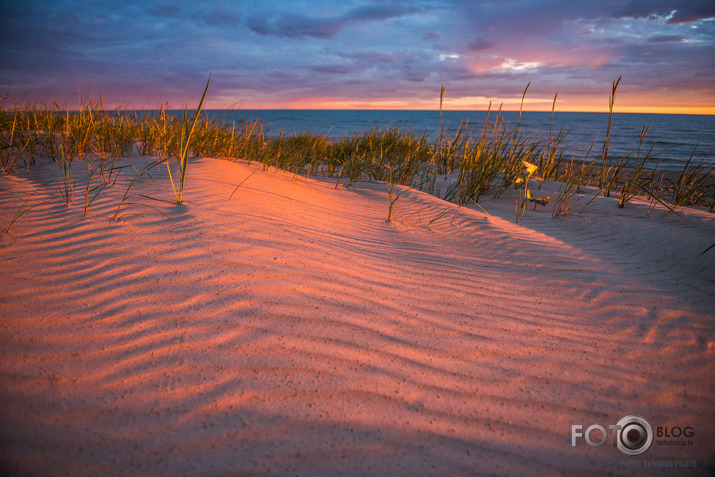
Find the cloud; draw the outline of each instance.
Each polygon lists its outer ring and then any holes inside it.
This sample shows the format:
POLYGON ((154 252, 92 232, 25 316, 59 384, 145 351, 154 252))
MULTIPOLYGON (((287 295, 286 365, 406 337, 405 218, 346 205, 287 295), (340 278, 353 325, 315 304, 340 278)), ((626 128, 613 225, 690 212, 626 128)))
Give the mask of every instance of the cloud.
POLYGON ((715 5, 710 0, 699 4, 687 5, 676 10, 673 16, 669 21, 669 23, 676 23, 693 22, 704 19, 715 18, 715 5))
POLYGON ((246 19, 246 23, 249 28, 260 35, 272 35, 280 37, 295 38, 311 37, 321 39, 329 38, 333 36, 343 28, 343 26, 338 19, 322 18, 312 18, 299 14, 282 14, 284 15, 268 19, 264 18, 250 17, 246 19))
POLYGON ((715 4, 710 0, 682 0, 678 1, 648 0, 632 0, 623 5, 613 10, 617 17, 645 18, 652 17, 668 17, 667 23, 673 24, 696 21, 715 17, 715 4))
POLYGON ((466 47, 468 50, 477 51, 487 50, 495 48, 497 46, 496 42, 489 40, 485 35, 481 35, 467 45, 466 47))
POLYGON ((275 12, 270 14, 264 11, 260 17, 254 16, 246 18, 246 25, 253 31, 261 35, 271 35, 280 37, 295 38, 311 37, 321 39, 331 38, 348 26, 361 23, 381 21, 413 13, 419 10, 414 7, 408 7, 397 5, 369 4, 352 8, 340 15, 326 17, 315 15, 310 16, 295 11, 279 13, 275 12))
POLYGON ((534 70, 541 67, 545 64, 537 61, 528 62, 530 61, 521 61, 510 58, 508 58, 500 65, 500 69, 510 71, 519 71, 534 70))
POLYGON ((313 71, 318 73, 343 75, 356 73, 356 68, 346 65, 318 65, 309 67, 313 71))
POLYGON ((686 40, 686 36, 682 35, 654 35, 647 39, 648 42, 657 43, 682 42, 686 40))
POLYGON ((588 93, 607 90, 612 80, 623 74, 624 92, 629 84, 655 95, 664 88, 686 85, 692 96, 708 97, 715 68, 711 55, 715 44, 715 22, 704 19, 715 16, 712 1, 621 1, 577 2, 566 0, 452 2, 447 0, 388 1, 264 0, 257 2, 162 0, 151 2, 131 0, 95 2, 34 0, 25 4, 3 1, 0 13, 3 62, 0 66, 0 93, 11 90, 37 98, 54 98, 58 92, 71 93, 91 81, 94 89, 110 97, 147 103, 146 98, 159 96, 179 106, 199 95, 209 71, 214 70, 208 101, 245 101, 259 108, 262 100, 271 104, 306 104, 306 99, 330 98, 338 104, 369 103, 370 99, 385 104, 408 104, 435 99, 443 83, 452 97, 519 97, 527 82, 532 81, 529 95, 551 97, 555 91, 588 93))
POLYGON ((380 21, 415 13, 421 9, 413 6, 408 6, 393 4, 370 4, 368 5, 362 5, 351 9, 342 16, 343 20, 348 21, 380 21))

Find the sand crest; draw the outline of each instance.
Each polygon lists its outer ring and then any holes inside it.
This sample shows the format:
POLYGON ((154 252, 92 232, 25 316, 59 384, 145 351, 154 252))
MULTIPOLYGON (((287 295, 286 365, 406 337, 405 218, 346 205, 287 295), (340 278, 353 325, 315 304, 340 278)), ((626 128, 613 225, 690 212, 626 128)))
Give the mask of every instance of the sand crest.
MULTIPOLYGON (((715 241, 715 215, 690 207, 664 217, 664 209, 638 197, 620 210, 614 198, 598 197, 582 214, 555 221, 548 206, 526 211, 522 221, 514 223, 517 190, 480 201, 482 208, 460 208, 424 193, 400 187, 392 222, 387 222, 388 196, 385 184, 362 183, 336 188, 334 180, 298 177, 285 172, 213 159, 198 159, 190 163, 183 206, 157 201, 173 199, 165 167, 134 185, 117 222, 112 219, 128 184, 119 182, 103 191, 83 216, 82 171, 77 166, 75 198, 67 207, 50 181, 57 181, 56 167, 49 164, 29 173, 0 177, 0 227, 5 227, 28 195, 27 211, 0 240, 0 466, 11 475, 549 475, 634 475, 623 461, 697 461, 697 468, 679 469, 685 475, 705 475, 715 467, 715 250, 698 255, 715 241), (611 446, 571 445, 571 425, 613 424, 629 413, 646 417, 654 426, 693 427, 692 445, 653 445, 647 453, 632 459, 611 446)), ((545 184, 543 191, 555 195, 555 184, 545 184)))

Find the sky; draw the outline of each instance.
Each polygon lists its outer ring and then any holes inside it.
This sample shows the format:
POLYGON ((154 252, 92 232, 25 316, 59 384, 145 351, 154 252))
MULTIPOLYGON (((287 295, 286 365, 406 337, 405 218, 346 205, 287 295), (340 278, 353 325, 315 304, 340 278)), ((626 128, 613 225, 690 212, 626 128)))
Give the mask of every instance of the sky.
POLYGON ((656 1, 634 0, 496 0, 478 1, 262 0, 258 1, 6 0, 0 3, 0 96, 10 92, 24 103, 79 102, 79 96, 102 97, 106 107, 150 109, 167 102, 173 108, 196 107, 211 72, 211 82, 204 107, 252 109, 438 109, 441 85, 446 86, 444 108, 466 110, 504 109, 517 111, 527 84, 524 110, 550 111, 557 92, 556 111, 607 111, 612 82, 622 76, 615 102, 616 112, 715 113, 715 4, 712 0, 656 1))

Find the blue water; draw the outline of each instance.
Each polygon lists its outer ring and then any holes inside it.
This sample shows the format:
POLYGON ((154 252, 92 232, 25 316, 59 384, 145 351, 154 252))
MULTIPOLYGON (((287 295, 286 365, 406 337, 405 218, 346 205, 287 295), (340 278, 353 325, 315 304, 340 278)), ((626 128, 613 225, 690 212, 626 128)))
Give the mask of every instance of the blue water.
MULTIPOLYGON (((689 115, 614 113, 609 152, 610 158, 618 158, 634 152, 637 148, 643 126, 648 123, 649 129, 642 150, 644 156, 652 147, 652 166, 660 159, 659 169, 678 170, 693 155, 693 161, 715 165, 715 115, 689 115)), ((249 119, 261 119, 264 123, 268 134, 277 136, 283 130, 284 134, 299 134, 308 132, 323 135, 333 140, 355 133, 378 127, 396 127, 419 135, 426 131, 430 140, 436 140, 439 122, 439 111, 351 110, 241 110, 232 112, 222 111, 207 111, 208 115, 226 118, 249 119)), ((593 143, 589 158, 600 157, 607 129, 608 113, 584 113, 556 112, 553 118, 553 135, 563 129, 568 132, 567 141, 569 154, 580 160, 593 143)), ((550 112, 527 112, 522 113, 520 131, 547 140, 552 116, 550 112)), ((469 121, 470 130, 478 131, 487 113, 483 111, 445 111, 443 115, 446 130, 454 132, 461 122, 469 121)), ((509 122, 511 128, 517 124, 519 112, 503 112, 504 123, 509 122)), ((496 116, 492 111, 491 118, 496 116)))

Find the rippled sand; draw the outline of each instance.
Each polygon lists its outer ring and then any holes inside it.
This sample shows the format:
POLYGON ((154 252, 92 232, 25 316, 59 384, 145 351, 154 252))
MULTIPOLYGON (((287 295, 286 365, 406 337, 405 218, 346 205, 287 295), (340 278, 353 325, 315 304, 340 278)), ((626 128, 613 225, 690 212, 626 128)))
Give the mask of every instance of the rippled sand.
POLYGON ((19 177, 0 177, 0 228, 5 228, 22 201, 37 190, 25 206, 35 205, 0 240, 0 466, 11 475, 547 475, 634 475, 623 460, 697 460, 698 468, 683 470, 683 475, 706 475, 715 466, 715 250, 697 255, 715 241, 715 216, 702 211, 682 208, 682 218, 657 208, 646 218, 649 202, 637 198, 621 211, 613 198, 597 198, 581 216, 554 221, 549 210, 527 210, 523 221, 514 223, 516 190, 479 202, 485 210, 460 208, 423 193, 401 188, 392 223, 387 221, 388 198, 385 184, 362 183, 336 188, 333 180, 310 179, 242 163, 200 158, 190 164, 184 206, 143 198, 173 199, 165 168, 133 186, 121 221, 111 220, 128 184, 119 182, 101 192, 85 217, 81 170, 73 202, 65 207, 55 186, 42 185, 58 176, 51 164, 19 177), (693 426, 693 446, 677 447, 654 444, 646 454, 629 458, 611 446, 571 445, 571 425, 613 424, 629 413, 644 416, 655 426, 693 426))

